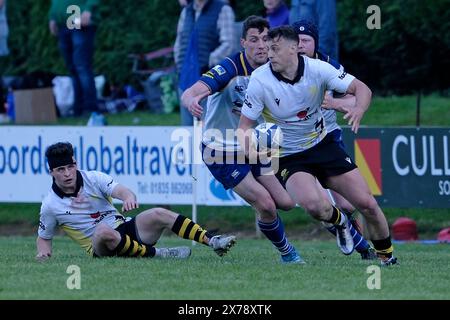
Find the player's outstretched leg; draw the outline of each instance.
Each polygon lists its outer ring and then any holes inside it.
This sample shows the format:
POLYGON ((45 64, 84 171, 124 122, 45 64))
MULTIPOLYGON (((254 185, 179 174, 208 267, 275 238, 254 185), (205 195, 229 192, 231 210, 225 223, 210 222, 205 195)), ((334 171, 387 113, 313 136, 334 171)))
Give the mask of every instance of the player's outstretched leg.
POLYGON ((304 261, 297 252, 294 246, 289 242, 287 238, 284 230, 284 226, 278 214, 277 217, 274 221, 267 223, 258 220, 258 225, 261 231, 273 244, 277 248, 281 255, 281 262, 285 264, 304 264, 304 261))
POLYGON ((188 247, 183 246, 185 247, 162 248, 155 248, 155 257, 166 258, 187 259, 191 254, 191 249, 188 247))
MULTIPOLYGON (((369 260, 378 259, 375 251, 370 245, 367 240, 363 237, 359 231, 356 219, 350 214, 346 214, 350 222, 350 231, 353 238, 354 245, 355 249, 361 256, 361 260, 369 260)), ((322 223, 327 230, 335 236, 336 236, 336 228, 333 224, 322 222, 322 223)))
POLYGON ((219 235, 213 236, 199 225, 188 218, 182 215, 178 215, 171 229, 175 233, 179 236, 185 239, 189 239, 206 245, 212 248, 216 254, 220 256, 224 256, 231 248, 236 242, 236 236, 231 236, 219 235))
POLYGON ((213 248, 214 252, 220 256, 222 256, 226 254, 236 242, 236 237, 231 235, 230 236, 222 235, 218 235, 211 237, 209 240, 208 245, 213 248))
POLYGON ((353 252, 354 248, 355 248, 351 230, 351 224, 345 213, 341 212, 336 206, 332 206, 333 211, 330 219, 324 221, 334 226, 336 230, 336 234, 337 244, 340 249, 345 255, 349 255, 353 252))

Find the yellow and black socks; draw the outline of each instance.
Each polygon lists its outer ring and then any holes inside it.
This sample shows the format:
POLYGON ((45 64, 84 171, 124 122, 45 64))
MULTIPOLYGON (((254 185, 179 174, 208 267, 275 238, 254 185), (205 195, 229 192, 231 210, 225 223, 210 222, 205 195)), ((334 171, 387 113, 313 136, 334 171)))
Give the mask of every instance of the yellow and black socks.
POLYGON ((155 257, 155 247, 139 243, 135 240, 131 239, 129 235, 121 235, 121 239, 118 245, 114 251, 117 256, 128 257, 155 257))
POLYGON ((337 207, 333 206, 333 210, 331 218, 329 220, 325 220, 325 221, 334 225, 341 225, 344 221, 342 220, 346 218, 345 217, 337 207))
POLYGON ((390 236, 386 238, 379 240, 372 240, 373 245, 375 250, 376 250, 377 254, 380 258, 388 259, 392 257, 393 253, 393 246, 391 242, 391 238, 390 236))
POLYGON ((190 219, 182 215, 178 215, 177 219, 171 229, 175 233, 180 237, 187 239, 193 240, 200 243, 207 245, 205 237, 211 238, 211 235, 207 231, 202 229, 198 224, 194 222, 190 219))

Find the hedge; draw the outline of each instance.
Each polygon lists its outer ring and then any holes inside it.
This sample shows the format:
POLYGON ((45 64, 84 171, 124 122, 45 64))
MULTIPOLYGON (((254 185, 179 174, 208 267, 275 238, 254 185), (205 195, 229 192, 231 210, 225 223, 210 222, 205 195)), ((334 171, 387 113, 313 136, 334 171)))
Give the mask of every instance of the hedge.
MULTIPOLYGON (((340 0, 338 6, 340 60, 347 70, 368 83, 376 91, 381 94, 400 93, 409 93, 419 90, 425 91, 448 90, 450 82, 450 59, 448 53, 450 42, 450 0, 425 1, 421 0, 340 0), (369 30, 366 26, 366 21, 369 16, 366 12, 367 7, 374 4, 381 8, 381 30, 369 30)), ((131 62, 127 57, 128 53, 152 51, 159 48, 173 45, 180 8, 177 0, 127 0, 103 1, 100 8, 102 19, 96 38, 95 69, 96 73, 105 75, 112 82, 122 84, 130 82, 134 79, 131 73, 131 62)), ((8 17, 10 28, 9 44, 11 52, 10 56, 0 58, 0 74, 16 75, 39 71, 45 71, 61 74, 67 73, 57 47, 56 39, 49 34, 47 13, 51 1, 33 0, 10 1, 8 3, 8 17)), ((249 14, 262 12, 262 1, 233 1, 238 20, 242 20, 249 14)))

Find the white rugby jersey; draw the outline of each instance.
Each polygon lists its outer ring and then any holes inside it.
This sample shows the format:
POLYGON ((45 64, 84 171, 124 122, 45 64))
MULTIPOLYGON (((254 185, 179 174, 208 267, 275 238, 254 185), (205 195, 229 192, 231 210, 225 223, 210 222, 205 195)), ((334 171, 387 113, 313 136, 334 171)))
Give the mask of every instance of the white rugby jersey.
POLYGON ((43 201, 41 206, 38 236, 44 239, 52 239, 57 225, 61 227, 68 235, 90 254, 92 254, 92 247, 91 238, 98 223, 103 222, 107 223, 110 227, 115 228, 125 221, 124 217, 115 208, 112 203, 111 193, 118 184, 111 176, 97 171, 85 171, 81 170, 77 172, 77 183, 76 192, 71 195, 65 194, 54 182, 50 191, 43 201))
POLYGON ((325 137, 327 133, 321 109, 321 105, 325 90, 332 90, 344 93, 354 78, 352 75, 339 71, 329 64, 320 60, 299 56, 298 76, 291 81, 285 78, 271 69, 270 62, 264 65, 253 72, 247 89, 247 93, 241 113, 249 119, 255 120, 262 114, 266 121, 278 124, 283 131, 283 140, 281 148, 281 157, 306 150, 317 144, 325 137))
MULTIPOLYGON (((341 129, 339 125, 337 123, 337 117, 336 112, 335 110, 322 108, 322 111, 327 131, 329 133, 337 129, 341 129)), ((337 62, 337 61, 330 58, 330 56, 317 52, 315 55, 315 59, 320 59, 320 60, 328 63, 341 72, 341 73, 345 71, 343 66, 337 62)), ((334 92, 330 91, 327 91, 327 95, 328 94, 334 95, 334 92)))
MULTIPOLYGON (((328 133, 333 131, 337 129, 341 129, 337 122, 337 114, 335 110, 322 108, 322 111, 325 122, 326 128, 328 133)), ((341 64, 338 70, 342 73, 344 72, 344 68, 341 64)), ((330 93, 333 97, 333 92, 329 90, 329 95, 330 93)))

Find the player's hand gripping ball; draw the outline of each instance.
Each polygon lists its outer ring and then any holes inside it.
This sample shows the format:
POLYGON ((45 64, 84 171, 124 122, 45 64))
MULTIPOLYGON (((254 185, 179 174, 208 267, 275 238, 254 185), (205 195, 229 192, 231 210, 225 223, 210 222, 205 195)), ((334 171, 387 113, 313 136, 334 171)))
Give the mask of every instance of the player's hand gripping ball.
POLYGON ((260 152, 265 152, 273 154, 279 149, 282 143, 283 139, 283 134, 281 129, 278 125, 268 122, 264 122, 255 127, 252 135, 252 139, 257 151, 260 152))

